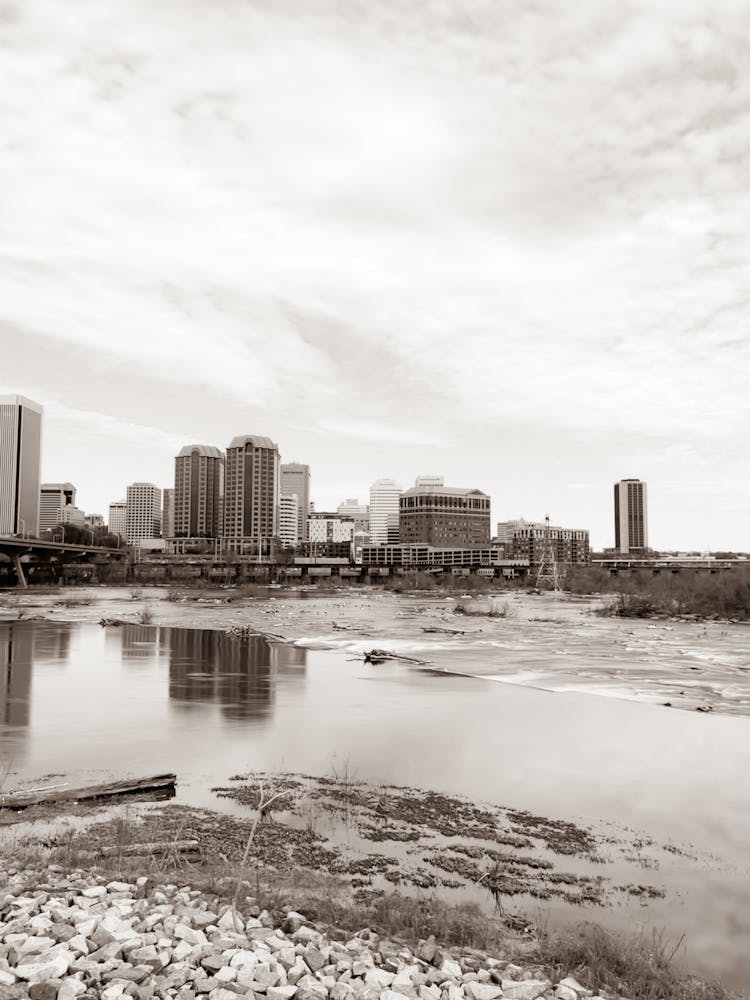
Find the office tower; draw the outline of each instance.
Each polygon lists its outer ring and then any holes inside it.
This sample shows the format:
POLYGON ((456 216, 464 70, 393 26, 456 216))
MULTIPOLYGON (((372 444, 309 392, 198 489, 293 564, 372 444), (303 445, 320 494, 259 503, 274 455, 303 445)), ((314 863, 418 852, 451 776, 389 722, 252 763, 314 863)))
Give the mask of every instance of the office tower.
POLYGON ((213 446, 190 445, 181 449, 175 461, 174 514, 174 537, 215 538, 222 534, 221 518, 225 460, 221 450, 213 446))
POLYGON ((355 533, 362 533, 369 534, 370 521, 369 510, 369 506, 365 504, 360 504, 357 498, 348 498, 340 503, 337 508, 337 514, 347 517, 353 517, 355 524, 355 533))
POLYGON ((459 547, 486 546, 490 539, 490 496, 477 489, 455 488, 434 485, 414 486, 401 495, 400 502, 400 543, 405 544, 426 544, 439 547, 459 547))
POLYGON ((643 553, 648 547, 647 510, 647 484, 640 479, 623 479, 614 485, 615 548, 619 552, 626 553, 634 551, 643 553))
POLYGON ((280 496, 279 535, 281 543, 284 547, 295 547, 299 541, 299 513, 297 496, 292 493, 287 494, 282 492, 280 496))
POLYGON ((224 536, 229 539, 245 539, 260 544, 278 536, 279 520, 280 472, 279 450, 276 444, 267 437, 254 435, 234 437, 227 450, 224 504, 224 536))
POLYGON ((109 508, 109 518, 108 529, 110 534, 117 535, 125 539, 127 524, 127 501, 122 501, 110 503, 109 508))
POLYGON ((67 482, 63 483, 44 483, 40 485, 39 533, 51 531, 60 523, 65 523, 63 519, 63 510, 68 507, 75 507, 76 489, 72 483, 67 482))
POLYGON ((162 491, 162 537, 167 538, 173 538, 174 536, 175 488, 164 488, 162 491))
POLYGON ((103 529, 105 525, 103 515, 96 513, 91 514, 86 514, 84 520, 86 528, 87 527, 94 531, 103 529))
POLYGON ((39 532, 40 468, 42 409, 40 405, 23 396, 0 396, 0 534, 16 534, 37 536, 39 532))
POLYGON ((437 475, 418 475, 415 480, 415 487, 432 486, 436 486, 440 487, 444 486, 444 477, 437 475))
POLYGON ((295 463, 283 463, 281 467, 281 493, 296 495, 298 503, 298 541, 308 541, 308 515, 310 511, 310 468, 307 464, 295 463))
POLYGON ((151 539, 159 537, 161 533, 161 490, 153 484, 139 482, 128 485, 126 493, 126 528, 125 535, 129 544, 146 539, 151 539))
POLYGON ((399 513, 399 499, 401 492, 401 487, 392 479, 380 479, 373 483, 370 489, 370 534, 373 544, 387 544, 389 536, 389 515, 391 515, 390 522, 390 533, 393 537, 394 516, 397 520, 399 513))
POLYGON ((503 548, 505 559, 528 559, 532 567, 540 564, 544 552, 547 530, 554 555, 558 564, 585 565, 590 562, 590 550, 589 531, 585 529, 570 529, 559 526, 549 526, 544 522, 527 522, 523 518, 497 523, 497 541, 503 548))

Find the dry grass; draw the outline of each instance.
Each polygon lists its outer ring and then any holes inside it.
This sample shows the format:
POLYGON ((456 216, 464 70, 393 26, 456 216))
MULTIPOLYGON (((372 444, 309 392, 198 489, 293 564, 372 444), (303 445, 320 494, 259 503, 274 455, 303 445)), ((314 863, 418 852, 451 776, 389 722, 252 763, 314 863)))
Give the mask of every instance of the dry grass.
POLYGON ((558 979, 570 974, 593 990, 609 989, 638 1000, 729 1000, 733 995, 719 983, 702 981, 683 972, 674 965, 674 960, 682 946, 682 938, 674 945, 663 934, 654 931, 633 937, 613 933, 598 925, 589 922, 550 933, 542 930, 539 934, 538 959, 553 971, 558 979))

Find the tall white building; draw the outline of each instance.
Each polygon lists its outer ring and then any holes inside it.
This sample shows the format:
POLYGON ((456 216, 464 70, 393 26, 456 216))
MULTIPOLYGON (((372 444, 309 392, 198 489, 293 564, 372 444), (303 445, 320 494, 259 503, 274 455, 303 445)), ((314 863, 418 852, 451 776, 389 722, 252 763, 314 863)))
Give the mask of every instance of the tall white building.
POLYGON ((298 515, 298 541, 307 541, 307 519, 311 509, 310 498, 310 465, 299 463, 282 463, 281 468, 281 476, 280 489, 282 494, 293 494, 297 497, 298 515))
POLYGON ((64 519, 65 507, 75 507, 76 489, 71 482, 63 483, 42 483, 40 487, 39 533, 51 531, 60 523, 71 523, 64 519))
POLYGON ((644 552, 648 547, 647 500, 647 484, 639 479, 625 479, 614 484, 615 548, 619 553, 644 552))
POLYGON ((280 498, 279 535, 281 543, 284 547, 294 547, 299 543, 298 510, 298 499, 295 493, 281 493, 280 498))
POLYGON ((394 537, 394 526, 398 525, 399 501, 402 490, 399 484, 392 479, 380 479, 373 483, 370 489, 370 536, 373 544, 387 544, 389 536, 394 537))
POLYGON ((146 539, 158 538, 161 534, 161 527, 162 505, 161 490, 153 484, 139 482, 128 485, 126 493, 126 538, 129 544, 146 539))
POLYGON ((115 502, 109 504, 109 518, 108 529, 110 534, 118 535, 125 539, 127 526, 127 502, 124 500, 115 502))
POLYGON ((15 534, 37 536, 39 532, 40 471, 42 410, 40 405, 22 395, 0 396, 0 534, 15 534))

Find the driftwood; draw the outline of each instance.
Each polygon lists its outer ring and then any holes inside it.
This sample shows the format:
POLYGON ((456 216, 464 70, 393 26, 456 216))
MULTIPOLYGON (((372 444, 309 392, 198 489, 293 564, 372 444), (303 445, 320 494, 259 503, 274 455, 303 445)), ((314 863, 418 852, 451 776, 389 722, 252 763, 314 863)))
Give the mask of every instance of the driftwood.
POLYGON ((464 630, 442 627, 422 627, 421 630, 425 633, 438 633, 462 635, 466 634, 464 630))
POLYGON ((376 664, 391 659, 396 659, 423 665, 429 662, 424 660, 385 650, 377 649, 363 652, 364 662, 376 664))
POLYGON ((139 779, 131 779, 84 787, 72 788, 58 786, 4 794, 0 794, 0 809, 20 810, 31 806, 69 800, 87 800, 145 792, 174 793, 176 774, 163 774, 139 779))
POLYGON ((107 857, 124 855, 129 856, 145 856, 157 854, 194 854, 200 852, 200 845, 198 840, 180 840, 137 844, 129 844, 121 846, 105 846, 96 851, 107 857))

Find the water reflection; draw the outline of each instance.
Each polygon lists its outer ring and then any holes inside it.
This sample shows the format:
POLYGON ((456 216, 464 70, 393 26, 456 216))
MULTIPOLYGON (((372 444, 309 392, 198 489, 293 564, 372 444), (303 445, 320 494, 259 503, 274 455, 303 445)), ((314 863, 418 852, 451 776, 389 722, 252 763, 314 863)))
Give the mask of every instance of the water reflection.
POLYGON ((180 707, 187 709, 197 704, 212 702, 219 704, 224 717, 234 720, 269 717, 272 711, 277 685, 280 679, 304 679, 306 663, 306 650, 269 642, 261 636, 251 636, 246 639, 239 639, 218 631, 162 629, 169 647, 169 697, 180 707))
POLYGON ((29 725, 31 690, 32 664, 34 653, 34 637, 36 633, 27 625, 14 623, 0 627, 0 719, 6 727, 25 727, 29 725))

